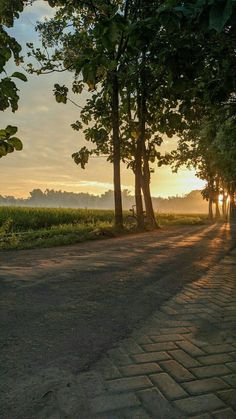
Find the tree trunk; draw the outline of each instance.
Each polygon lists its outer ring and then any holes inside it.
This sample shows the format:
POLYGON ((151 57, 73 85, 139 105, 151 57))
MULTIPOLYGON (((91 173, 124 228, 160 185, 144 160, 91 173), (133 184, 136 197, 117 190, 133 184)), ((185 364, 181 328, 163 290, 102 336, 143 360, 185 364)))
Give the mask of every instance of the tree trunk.
POLYGON ((213 218, 213 200, 211 196, 210 195, 209 200, 208 215, 210 220, 214 219, 213 218))
POLYGON ((142 184, 142 188, 144 197, 146 213, 148 224, 153 228, 157 228, 158 226, 155 217, 151 195, 150 188, 150 170, 147 156, 146 155, 146 148, 144 143, 143 152, 143 167, 142 184))
POLYGON ((215 200, 216 212, 215 214, 216 218, 220 218, 221 216, 219 205, 219 177, 217 177, 216 181, 216 185, 215 200))
POLYGON ((141 151, 140 144, 137 144, 136 150, 135 163, 135 199, 136 207, 137 225, 138 229, 144 229, 144 219, 143 206, 141 190, 141 151))
POLYGON ((113 170, 114 192, 115 216, 115 227, 118 229, 123 229, 123 220, 122 205, 121 186, 120 163, 120 147, 119 124, 119 86, 118 81, 117 74, 118 73, 114 72, 112 78, 112 131, 113 153, 113 170))
POLYGON ((221 216, 221 215, 219 207, 219 202, 218 195, 217 195, 215 200, 216 212, 215 214, 216 218, 220 218, 221 216))
MULTIPOLYGON (((140 122, 140 132, 142 148, 143 164, 142 187, 143 192, 144 196, 146 213, 148 224, 151 228, 157 227, 157 225, 154 212, 153 207, 150 190, 150 174, 149 161, 147 155, 145 143, 146 125, 146 100, 145 77, 145 71, 144 67, 141 71, 141 89, 140 112, 139 116, 140 122)), ((143 64, 145 60, 145 53, 143 53, 143 64)))
POLYGON ((236 213, 235 196, 235 191, 234 187, 231 187, 230 196, 230 212, 229 210, 230 215, 230 219, 235 219, 236 217, 236 213))
POLYGON ((136 207, 137 225, 139 229, 143 229, 144 227, 144 221, 143 206, 141 190, 142 163, 142 130, 141 107, 141 99, 139 89, 137 86, 137 107, 139 122, 139 132, 136 144, 135 155, 135 197, 136 207))
POLYGON ((222 215, 225 220, 227 219, 227 196, 225 190, 223 192, 222 210, 222 215))

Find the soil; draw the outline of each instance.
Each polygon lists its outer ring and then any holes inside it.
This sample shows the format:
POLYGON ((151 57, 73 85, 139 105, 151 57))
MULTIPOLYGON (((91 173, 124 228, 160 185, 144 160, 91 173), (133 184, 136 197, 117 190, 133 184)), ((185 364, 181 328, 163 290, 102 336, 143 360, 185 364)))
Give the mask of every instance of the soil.
POLYGON ((179 291, 184 284, 197 279, 218 262, 235 245, 235 232, 230 225, 218 223, 212 225, 168 228, 152 232, 123 237, 83 243, 72 246, 42 249, 0 252, 0 346, 1 350, 0 361, 0 417, 6 419, 23 419, 36 418, 39 407, 44 403, 44 397, 60 386, 68 386, 78 373, 85 370, 120 339, 128 335, 138 323, 145 319, 167 299, 179 291))

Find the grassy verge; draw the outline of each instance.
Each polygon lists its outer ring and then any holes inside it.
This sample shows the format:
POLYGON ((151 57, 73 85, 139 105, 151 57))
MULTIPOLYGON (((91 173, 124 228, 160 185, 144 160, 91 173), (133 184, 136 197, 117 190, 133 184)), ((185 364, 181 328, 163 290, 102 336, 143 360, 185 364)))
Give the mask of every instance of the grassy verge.
MULTIPOLYGON (((48 229, 41 229, 33 231, 34 230, 20 233, 5 234, 0 242, 0 249, 24 249, 48 247, 63 245, 67 245, 77 243, 82 241, 99 239, 100 238, 112 237, 114 234, 114 229, 111 223, 100 222, 96 227, 94 224, 74 224, 54 226, 48 229)), ((1 233, 0 238, 1 240, 1 233)))
MULTIPOLYGON (((111 237, 115 236, 115 230, 113 226, 114 215, 113 211, 101 210, 90 210, 39 208, 2 207, 0 210, 0 249, 6 250, 11 249, 25 249, 56 246, 72 244, 88 240, 92 240, 111 237)), ((207 223, 207 216, 196 214, 160 214, 156 214, 158 223, 160 227, 164 227, 176 225, 198 225, 207 223)), ((125 233, 135 232, 127 224, 126 226, 125 233)), ((130 214, 127 210, 124 214, 124 220, 130 214)))
POLYGON ((156 217, 159 225, 162 227, 166 226, 179 225, 200 225, 204 224, 208 222, 208 218, 207 214, 177 214, 171 213, 167 214, 161 213, 159 214, 157 213, 156 217))

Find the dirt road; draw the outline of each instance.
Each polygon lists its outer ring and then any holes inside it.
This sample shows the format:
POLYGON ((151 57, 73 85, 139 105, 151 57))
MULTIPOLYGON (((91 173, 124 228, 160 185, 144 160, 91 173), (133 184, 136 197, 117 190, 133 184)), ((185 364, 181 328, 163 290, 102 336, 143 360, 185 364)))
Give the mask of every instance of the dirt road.
POLYGON ((129 333, 138 322, 145 318, 186 283, 200 277, 209 267, 214 266, 235 242, 234 230, 227 224, 213 224, 215 225, 171 228, 155 232, 80 244, 72 246, 46 249, 4 252, 0 253, 0 341, 1 353, 0 414, 1 418, 22 419, 36 417, 37 406, 43 403, 45 394, 58 386, 68 384, 78 372, 84 370, 117 340, 129 333))

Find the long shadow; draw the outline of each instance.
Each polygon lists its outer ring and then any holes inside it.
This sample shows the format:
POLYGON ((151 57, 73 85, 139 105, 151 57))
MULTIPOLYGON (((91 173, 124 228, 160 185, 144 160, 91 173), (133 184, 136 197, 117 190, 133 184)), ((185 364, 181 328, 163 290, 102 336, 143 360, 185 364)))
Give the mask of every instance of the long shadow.
POLYGON ((232 247, 235 247, 236 239, 236 217, 235 219, 231 219, 229 222, 230 230, 230 239, 232 243, 232 247))
MULTIPOLYGON (((215 224, 213 225, 175 233, 137 236, 134 242, 130 239, 93 244, 86 254, 86 247, 77 257, 78 248, 70 249, 71 260, 64 264, 62 260, 51 269, 46 269, 42 279, 42 270, 32 277, 25 271, 25 279, 19 282, 14 274, 5 272, 5 283, 1 298, 2 313, 0 323, 1 333, 0 342, 2 346, 1 369, 5 379, 2 388, 2 398, 6 392, 6 388, 17 387, 22 380, 27 381, 31 377, 38 377, 39 371, 43 370, 45 378, 50 368, 58 368, 62 372, 68 371, 74 373, 84 370, 104 352, 113 346, 116 341, 130 333, 137 324, 159 308, 161 304, 181 289, 183 285, 200 277, 236 244, 235 224, 215 224), (80 258, 90 253, 90 257, 80 258)), ((37 385, 43 387, 43 378, 37 385)), ((45 249, 45 262, 47 253, 45 249)), ((59 249, 57 253, 60 259, 59 249)))

